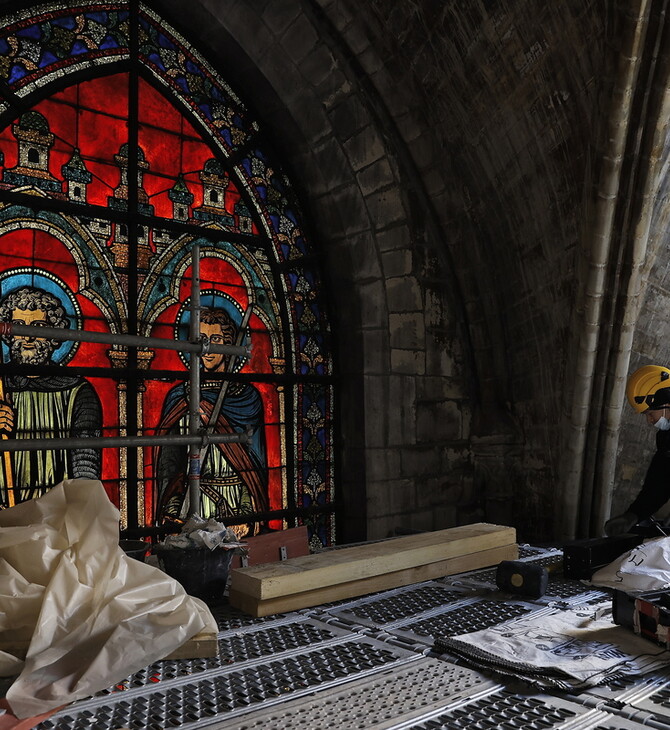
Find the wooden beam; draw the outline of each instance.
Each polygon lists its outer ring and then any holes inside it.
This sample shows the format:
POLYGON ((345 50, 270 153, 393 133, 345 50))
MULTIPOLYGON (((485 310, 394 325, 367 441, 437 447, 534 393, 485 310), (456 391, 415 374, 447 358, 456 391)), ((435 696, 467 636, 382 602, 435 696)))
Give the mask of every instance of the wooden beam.
POLYGON ((504 560, 515 560, 518 556, 518 544, 512 544, 416 567, 337 585, 322 587, 296 594, 261 601, 231 588, 229 595, 229 601, 231 605, 255 617, 261 617, 316 606, 324 603, 351 598, 367 594, 490 566, 495 565, 504 560))
POLYGON ((516 533, 514 528, 484 523, 478 523, 434 532, 420 533, 362 545, 334 550, 296 558, 279 563, 265 564, 231 571, 231 591, 263 601, 313 590, 319 588, 370 579, 385 574, 414 569, 419 566, 442 562, 462 556, 516 543, 516 533))

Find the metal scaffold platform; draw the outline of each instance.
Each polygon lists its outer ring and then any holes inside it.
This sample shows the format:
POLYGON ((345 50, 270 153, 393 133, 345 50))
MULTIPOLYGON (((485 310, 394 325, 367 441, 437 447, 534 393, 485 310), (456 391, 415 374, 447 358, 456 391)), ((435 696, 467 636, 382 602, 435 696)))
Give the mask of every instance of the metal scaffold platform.
MULTIPOLYGON (((619 680, 579 693, 541 692, 518 680, 502 681, 500 676, 478 671, 441 649, 438 639, 480 630, 521 616, 594 604, 608 599, 609 593, 552 574, 546 594, 535 601, 500 593, 495 584, 495 568, 465 573, 310 609, 254 619, 221 602, 211 606, 219 627, 217 658, 158 661, 95 696, 70 705, 36 727, 40 730, 165 730, 169 728, 228 730, 251 730, 280 727, 284 730, 356 729, 415 730, 459 729, 468 730, 621 730, 644 727, 670 730, 670 668, 633 680, 619 680)), ((521 560, 547 565, 562 562, 561 551, 521 546, 521 560)))

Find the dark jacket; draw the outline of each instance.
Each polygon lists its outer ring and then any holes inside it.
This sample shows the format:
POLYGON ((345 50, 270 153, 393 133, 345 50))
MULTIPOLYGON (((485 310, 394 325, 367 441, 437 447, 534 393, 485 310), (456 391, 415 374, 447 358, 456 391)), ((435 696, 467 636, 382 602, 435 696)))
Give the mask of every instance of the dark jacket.
POLYGON ((646 519, 663 506, 670 498, 670 431, 659 431, 656 435, 657 450, 652 459, 647 472, 642 488, 640 492, 628 510, 637 516, 639 520, 646 519))

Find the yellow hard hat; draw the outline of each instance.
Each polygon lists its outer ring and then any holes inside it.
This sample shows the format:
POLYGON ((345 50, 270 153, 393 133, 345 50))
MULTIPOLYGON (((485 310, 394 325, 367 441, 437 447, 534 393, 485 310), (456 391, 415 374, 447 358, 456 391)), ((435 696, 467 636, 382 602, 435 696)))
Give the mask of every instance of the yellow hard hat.
POLYGON ((626 394, 628 401, 637 413, 642 413, 650 408, 656 409, 666 405, 670 405, 670 369, 656 365, 647 365, 640 368, 630 375, 626 388, 626 394))

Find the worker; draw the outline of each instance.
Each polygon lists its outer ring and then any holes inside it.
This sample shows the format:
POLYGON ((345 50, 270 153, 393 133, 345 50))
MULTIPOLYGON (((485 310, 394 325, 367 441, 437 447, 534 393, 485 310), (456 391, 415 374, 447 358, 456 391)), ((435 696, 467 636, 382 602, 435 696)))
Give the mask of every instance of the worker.
POLYGON ((647 365, 635 371, 629 378, 626 390, 627 400, 637 413, 644 414, 648 423, 657 429, 656 440, 657 450, 651 461, 642 487, 638 495, 625 512, 610 519, 604 526, 605 534, 611 537, 630 532, 636 524, 650 517, 670 499, 670 369, 656 365, 647 365))

